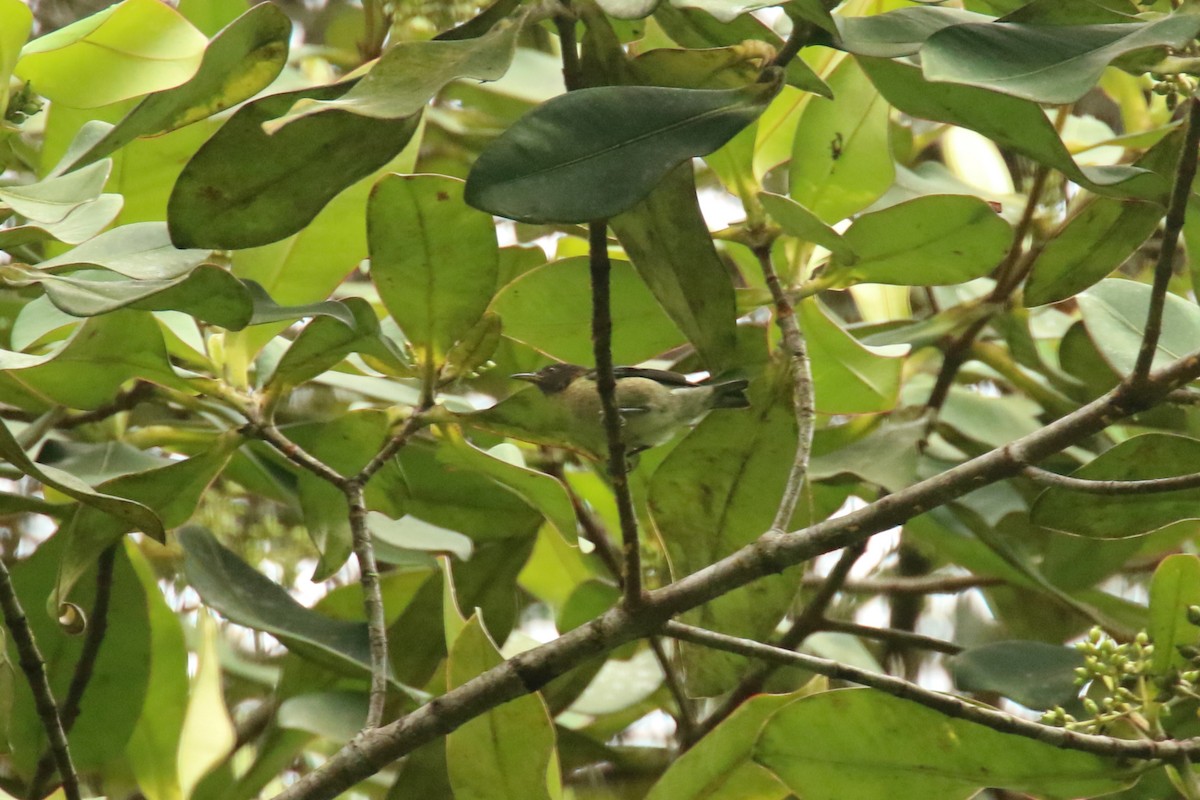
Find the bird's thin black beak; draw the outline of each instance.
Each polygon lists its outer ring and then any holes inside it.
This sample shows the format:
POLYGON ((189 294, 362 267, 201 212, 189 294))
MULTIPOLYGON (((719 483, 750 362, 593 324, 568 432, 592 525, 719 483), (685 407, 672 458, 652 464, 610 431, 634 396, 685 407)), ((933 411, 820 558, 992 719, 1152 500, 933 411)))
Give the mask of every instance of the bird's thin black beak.
POLYGON ((528 382, 535 383, 539 380, 539 375, 536 373, 517 373, 510 375, 510 378, 528 382))

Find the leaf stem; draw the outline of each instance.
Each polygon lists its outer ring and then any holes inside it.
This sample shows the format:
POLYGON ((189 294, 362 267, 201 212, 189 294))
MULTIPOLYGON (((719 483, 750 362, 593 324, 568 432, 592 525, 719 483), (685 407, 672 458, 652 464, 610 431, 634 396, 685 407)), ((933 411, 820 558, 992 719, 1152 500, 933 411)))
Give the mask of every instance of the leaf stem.
POLYGON ((1194 97, 1189 102, 1186 132, 1176 171, 1176 176, 1167 209, 1163 235, 1155 268, 1147 320, 1131 378, 1139 383, 1149 375, 1162 331, 1163 315, 1177 244, 1185 221, 1188 202, 1197 169, 1197 151, 1200 144, 1200 105, 1194 97))

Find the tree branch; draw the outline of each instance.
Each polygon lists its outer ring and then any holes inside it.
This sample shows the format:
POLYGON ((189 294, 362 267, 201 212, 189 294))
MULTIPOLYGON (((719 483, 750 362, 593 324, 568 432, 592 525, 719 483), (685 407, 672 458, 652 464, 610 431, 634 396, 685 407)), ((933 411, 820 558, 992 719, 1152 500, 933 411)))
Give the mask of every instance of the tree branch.
POLYGON ((1023 475, 1042 485, 1084 493, 1115 496, 1145 495, 1200 487, 1200 473, 1194 473, 1155 479, 1133 480, 1090 480, 1061 475, 1037 467, 1027 466, 1022 471, 1023 475))
MULTIPOLYGON (((1004 580, 995 576, 957 575, 955 576, 932 576, 913 578, 900 577, 847 580, 841 588, 842 593, 859 594, 953 594, 977 588, 1002 584, 1004 580)), ((803 583, 807 586, 820 586, 826 579, 822 576, 805 576, 803 583)))
MULTIPOLYGON (((1169 392, 1200 376, 1200 350, 1151 375, 1136 387, 1128 380, 1097 399, 1037 431, 878 500, 849 514, 826 520, 794 533, 767 533, 727 557, 646 596, 643 605, 634 611, 621 604, 553 641, 517 655, 398 720, 361 735, 277 796, 278 800, 331 800, 358 782, 420 746, 507 701, 540 689, 551 679, 587 659, 608 652, 626 642, 657 632, 670 618, 764 576, 867 538, 981 487, 1018 474, 1026 464, 1037 462, 1101 431, 1113 422, 1160 403, 1169 392)), ((1177 741, 1124 741, 1057 731, 1061 746, 1083 749, 1096 740, 1115 749, 1112 754, 1144 759, 1168 759, 1181 752, 1200 753, 1200 739, 1177 741)), ((960 701, 952 700, 952 709, 958 710, 960 701)))
MULTIPOLYGON (((794 650, 810 635, 823 627, 825 614, 830 604, 845 582, 850 570, 865 550, 865 541, 847 547, 830 573, 819 585, 816 592, 783 635, 779 637, 775 646, 788 650, 794 650)), ((777 669, 778 665, 770 662, 761 662, 751 666, 738 684, 722 701, 720 705, 703 720, 697 731, 700 736, 705 735, 732 714, 743 702, 761 691, 766 681, 777 669)))
POLYGON ((1200 739, 1171 741, 1133 740, 1080 733, 1028 720, 949 695, 931 691, 899 678, 856 668, 826 659, 806 655, 670 621, 663 629, 667 635, 696 644, 789 666, 799 667, 833 679, 846 681, 869 687, 896 697, 914 702, 953 718, 962 719, 1002 732, 1040 741, 1058 747, 1106 756, 1156 760, 1174 758, 1200 751, 1200 739))
MULTIPOLYGON (((66 698, 61 707, 60 718, 64 734, 69 734, 80 712, 82 699, 93 673, 96 660, 107 631, 108 613, 111 597, 117 545, 111 545, 103 551, 98 559, 94 601, 88 621, 86 634, 79 658, 76 664, 66 698)), ((39 760, 27 796, 31 800, 42 797, 46 781, 53 775, 56 765, 52 752, 46 751, 39 760)))
POLYGON ((79 781, 70 753, 69 746, 58 707, 49 684, 44 663, 11 580, 11 575, 6 565, 0 559, 0 604, 6 625, 19 655, 19 662, 31 691, 35 706, 46 734, 50 750, 62 781, 62 789, 67 800, 81 800, 79 781))
POLYGON ((1173 263, 1178 241, 1185 219, 1188 202, 1197 169, 1198 146, 1200 142, 1200 104, 1193 97, 1189 102, 1186 132, 1176 171, 1176 177, 1168 205, 1159 255, 1156 263, 1146 324, 1132 375, 1137 381, 1149 374, 1161 334, 1167 291, 1173 271, 1173 263))
POLYGON ((904 630, 892 628, 877 628, 846 621, 825 619, 819 625, 820 630, 849 634, 865 638, 933 651, 953 655, 960 653, 964 649, 954 643, 904 630))
POLYGON ((776 322, 780 329, 784 346, 788 353, 793 377, 793 403, 797 426, 797 446, 792 466, 771 529, 784 532, 790 524, 807 474, 810 459, 815 425, 815 393, 805 338, 796 318, 795 311, 773 267, 769 243, 753 248, 775 305, 776 322))
POLYGON ((589 223, 589 257, 592 291, 592 332, 597 390, 601 400, 602 418, 606 435, 608 455, 608 469, 617 505, 622 537, 623 587, 625 602, 631 605, 639 604, 643 596, 638 528, 627 478, 628 465, 622 431, 622 420, 616 404, 616 386, 611 349, 612 324, 610 301, 610 264, 607 248, 607 223, 603 221, 589 223))
POLYGON ((360 582, 363 593, 363 604, 368 626, 371 673, 370 696, 365 728, 369 729, 378 727, 382 722, 387 693, 388 647, 385 612, 378 570, 374 554, 371 536, 367 526, 367 511, 362 483, 357 480, 350 480, 343 489, 349 508, 349 518, 354 552, 360 568, 360 582))

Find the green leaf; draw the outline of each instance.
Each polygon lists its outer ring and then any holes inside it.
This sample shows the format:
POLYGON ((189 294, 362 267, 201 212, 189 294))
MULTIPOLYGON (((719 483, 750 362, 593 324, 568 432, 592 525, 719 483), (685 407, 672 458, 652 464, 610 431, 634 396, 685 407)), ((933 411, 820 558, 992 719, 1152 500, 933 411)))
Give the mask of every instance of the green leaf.
POLYGON ((728 270, 715 249, 698 202, 692 164, 687 162, 670 172, 646 198, 629 211, 612 219, 611 226, 638 272, 661 306, 696 349, 705 367, 715 375, 735 366, 736 332, 736 301, 728 270))
MULTIPOLYGON (((69 735, 72 759, 78 768, 90 772, 111 769, 114 762, 121 762, 126 745, 143 709, 151 667, 151 635, 147 593, 133 571, 123 547, 116 548, 106 634, 92 669, 91 679, 80 703, 80 713, 69 735)), ((26 618, 44 660, 52 692, 59 698, 66 697, 83 645, 83 637, 67 632, 56 617, 41 612, 46 597, 53 591, 62 541, 57 535, 39 547, 33 556, 12 566, 12 583, 26 612, 26 618)), ((10 725, 12 736, 11 766, 18 775, 29 776, 46 746, 44 728, 24 679, 18 681, 10 725)), ((94 562, 86 598, 80 598, 80 604, 91 608, 95 575, 94 562)), ((8 638, 13 664, 18 661, 8 638)))
POLYGON ((840 234, 805 207, 787 197, 762 191, 758 197, 767 213, 777 222, 786 234, 825 248, 844 263, 851 263, 858 257, 853 248, 840 234))
POLYGON ((857 282, 917 286, 961 283, 990 274, 1012 245, 1012 229, 984 200, 960 195, 932 195, 914 199, 857 218, 843 236, 855 255, 847 260, 836 253, 831 268, 847 275, 857 282))
POLYGON ((608 15, 618 19, 629 20, 641 19, 652 13, 661 0, 597 0, 597 5, 608 15))
POLYGON ((381 167, 403 149, 418 128, 419 115, 397 120, 378 120, 338 110, 299 120, 272 136, 262 131, 262 124, 286 112, 299 99, 335 99, 349 90, 353 82, 273 95, 243 105, 188 162, 175 185, 168 204, 168 221, 172 240, 180 247, 248 248, 268 244, 301 231, 339 192, 381 167))
POLYGON ((1128 165, 1080 167, 1074 162, 1042 109, 1032 102, 980 88, 927 81, 917 67, 886 59, 859 57, 858 61, 877 88, 894 107, 911 116, 965 127, 983 134, 1002 148, 1010 148, 1041 163, 1058 169, 1073 181, 1096 193, 1156 200, 1165 198, 1169 182, 1151 171, 1128 165))
POLYGON ((162 523, 156 513, 142 503, 97 491, 73 475, 53 467, 36 465, 27 456, 5 424, 0 423, 0 456, 23 473, 46 486, 50 487, 83 504, 100 510, 159 540, 165 537, 162 523))
POLYGON ((874 88, 854 59, 845 58, 829 77, 829 85, 838 100, 812 99, 803 109, 798 123, 789 174, 789 195, 826 223, 834 223, 870 205, 890 186, 895 176, 889 138, 887 103, 874 88))
POLYGON ((1084 665, 1083 656, 1078 650, 1037 641, 1002 641, 969 648, 949 660, 955 687, 964 692, 995 692, 1031 709, 1046 709, 1056 705, 1064 705, 1078 696, 1079 688, 1075 682, 1075 669, 1084 665))
MULTIPOLYGON (((206 450, 186 460, 169 462, 165 465, 121 475, 99 483, 97 488, 106 494, 138 503, 152 510, 160 519, 163 528, 169 529, 184 523, 192 516, 202 496, 228 462, 239 440, 236 435, 227 434, 206 450)), ((106 548, 119 541, 122 536, 135 528, 126 521, 112 517, 93 507, 84 506, 64 525, 60 535, 65 541, 55 592, 48 597, 47 607, 56 615, 60 603, 66 600, 79 579, 106 548)), ((165 545, 165 535, 146 532, 165 545)))
POLYGON ((1116 59, 1142 50, 1155 49, 1160 59, 1169 48, 1179 48, 1189 43, 1200 31, 1200 17, 1188 14, 1176 14, 1156 21, 1140 24, 1103 25, 1039 26, 1016 23, 955 25, 932 35, 921 50, 921 64, 927 80, 972 85, 1045 104, 1067 104, 1077 101, 1097 83, 1104 69, 1116 59))
POLYGON ((435 175, 391 175, 380 180, 372 191, 368 207, 368 233, 371 255, 371 275, 385 306, 412 344, 425 354, 424 361, 430 366, 444 357, 453 344, 470 331, 484 313, 496 289, 498 270, 498 249, 493 220, 463 204, 463 183, 458 179, 435 175))
POLYGON ((53 239, 67 244, 79 244, 93 238, 112 223, 122 210, 124 201, 121 195, 108 193, 101 195, 94 200, 83 203, 68 212, 62 220, 52 223, 44 222, 0 228, 0 250, 6 250, 20 246, 53 239))
POLYGON ((810 298, 801 302, 797 309, 807 341, 818 412, 832 414, 857 414, 889 411, 896 405, 907 345, 870 348, 858 342, 825 314, 816 300, 810 298))
POLYGON ((993 17, 973 12, 951 8, 922 7, 918 8, 904 8, 877 15, 857 17, 834 17, 841 36, 829 43, 856 55, 886 58, 898 58, 916 54, 928 38, 944 28, 969 23, 988 23, 993 17))
MULTIPOLYGON (((1126 375, 1133 371, 1147 320, 1151 290, 1151 286, 1127 280, 1107 279, 1096 284, 1077 297, 1087 331, 1101 354, 1119 375, 1126 375)), ((1160 368, 1192 352, 1200 340, 1200 310, 1192 303, 1168 292, 1163 313, 1162 332, 1153 361, 1153 368, 1160 368)))
MULTIPOLYGON (((655 20, 673 40, 686 48, 698 49, 734 46, 748 40, 765 42, 777 50, 783 46, 783 41, 772 29, 751 15, 741 15, 729 23, 722 23, 706 11, 676 8, 670 3, 660 3, 655 13, 655 20)), ((790 86, 826 97, 832 97, 830 89, 803 59, 795 58, 790 61, 785 70, 786 81, 790 86)))
POLYGON ((1035 258, 1024 291, 1024 304, 1029 307, 1061 301, 1074 296, 1106 276, 1133 254, 1154 231, 1162 216, 1162 209, 1156 205, 1137 201, 1123 201, 1110 198, 1093 198, 1084 208, 1072 217, 1062 229, 1047 242, 1035 258))
POLYGON ((78 108, 95 108, 140 95, 177 86, 191 78, 199 67, 207 39, 173 9, 155 0, 127 0, 32 41, 23 48, 14 72, 22 79, 32 82, 37 92, 55 102, 78 108))
POLYGON ((146 596, 150 633, 150 669, 145 702, 125 752, 131 770, 141 792, 150 800, 176 800, 178 796, 177 758, 180 738, 188 696, 188 651, 179 619, 167 604, 158 585, 156 575, 135 544, 126 541, 125 550, 146 596))
POLYGON ((19 56, 20 50, 25 43, 32 29, 33 16, 27 4, 19 0, 0 0, 0 108, 7 109, 9 97, 10 76, 19 56))
POLYGON ((525 115, 483 150, 469 174, 465 197, 469 204, 498 215, 525 222, 584 222, 612 217, 635 206, 677 163, 713 152, 756 118, 779 89, 779 82, 764 82, 733 90, 702 90, 633 86, 608 86, 578 90, 552 99, 525 115))
POLYGON ((1179 647, 1200 645, 1200 627, 1188 621, 1188 607, 1200 605, 1200 558, 1191 554, 1174 554, 1166 557, 1155 570, 1150 587, 1148 634, 1154 645, 1152 668, 1154 674, 1165 675, 1172 669, 1190 669, 1192 661, 1179 652, 1179 647))
POLYGON ((966 800, 985 787, 1004 788, 1059 800, 1107 794, 1131 783, 1137 772, 1111 759, 1063 749, 1023 737, 1001 733, 961 719, 954 719, 915 703, 868 690, 830 691, 799 700, 776 713, 766 724, 756 744, 754 759, 778 775, 793 793, 809 800, 889 800, 936 797, 940 800, 966 800))
POLYGON ((351 667, 353 674, 362 675, 371 668, 366 624, 331 618, 302 606, 280 586, 267 578, 219 543, 208 531, 197 526, 188 526, 179 531, 178 540, 184 551, 184 570, 190 584, 199 594, 206 604, 233 622, 273 634, 290 649, 304 657, 332 667, 351 667))
POLYGON ((52 176, 32 184, 0 188, 0 202, 28 220, 39 223, 61 223, 67 216, 81 207, 98 199, 111 172, 112 161, 104 161, 92 165, 88 168, 65 176, 52 176))
POLYGON ((774 775, 751 759, 755 743, 764 724, 780 709, 795 701, 798 694, 779 695, 759 694, 744 702, 727 718, 688 750, 676 758, 646 796, 646 800, 734 800, 750 796, 756 800, 783 800, 791 794, 774 775))
MULTIPOLYGON (((790 379, 779 375, 751 383, 748 393, 751 409, 712 413, 672 450, 650 480, 648 504, 656 530, 665 544, 674 576, 681 577, 695 572, 749 544, 770 527, 795 451, 796 436, 795 419, 790 403, 790 379)), ((787 573, 764 578, 713 600, 693 614, 694 624, 740 636, 761 639, 770 635, 794 595, 794 579, 787 573)), ((707 649, 684 647, 688 692, 701 696, 715 696, 732 687, 745 669, 744 659, 707 649)))
POLYGON ((266 391, 274 397, 316 377, 338 364, 351 352, 364 352, 384 357, 396 364, 401 360, 399 353, 389 349, 390 344, 381 335, 378 319, 369 303, 361 298, 350 297, 339 303, 345 313, 336 317, 331 315, 315 317, 301 330, 277 364, 266 385, 266 391), (353 322, 348 325, 344 318, 348 314, 353 322))
POLYGON ((50 274, 18 266, 0 266, 0 272, 11 285, 20 286, 40 284, 53 304, 62 311, 75 316, 86 317, 101 315, 126 307, 148 310, 179 310, 204 321, 232 330, 242 329, 251 321, 253 309, 251 296, 242 283, 225 270, 214 265, 201 265, 188 274, 165 280, 128 280, 106 271, 85 270, 68 276, 50 274))
POLYGON ((160 222, 145 222, 121 226, 105 232, 94 238, 53 258, 40 262, 37 266, 39 270, 48 271, 80 267, 100 267, 137 280, 170 280, 188 273, 211 257, 211 251, 207 249, 177 249, 170 241, 166 225, 160 222))
POLYGON ((725 23, 730 23, 743 14, 764 8, 779 5, 778 0, 670 0, 671 4, 678 8, 689 8, 702 10, 707 12, 720 22, 725 23))
POLYGON ((540 511, 551 525, 572 545, 577 541, 577 526, 575 512, 565 486, 557 479, 543 472, 526 467, 519 449, 510 444, 501 444, 486 451, 475 447, 459 436, 451 435, 438 449, 438 459, 448 465, 474 471, 490 477, 540 511))
POLYGON ((287 60, 291 21, 275 4, 262 3, 251 8, 218 33, 205 50, 198 70, 186 83, 154 94, 144 99, 116 125, 89 147, 69 160, 69 165, 60 165, 62 172, 76 170, 121 148, 138 137, 158 135, 184 126, 218 113, 250 98, 269 85, 279 74, 287 60))
MULTIPOLYGON (((1124 538, 1146 534, 1181 520, 1200 518, 1200 489, 1187 489, 1143 495, 1104 495, 1072 491, 1066 488, 1050 487, 1039 496, 1031 509, 1031 519, 1035 524, 1091 538, 1124 538)), ((1106 451, 1073 473, 1073 477, 1095 480, 1141 480, 1170 477, 1194 473, 1200 452, 1200 440, 1178 435, 1151 433, 1129 439, 1106 451)))
POLYGON ((452 555, 464 561, 472 556, 474 547, 470 537, 423 521, 416 517, 406 515, 398 519, 393 519, 379 512, 373 511, 368 514, 368 527, 375 541, 377 557, 382 561, 401 564, 411 563, 413 553, 452 555))
POLYGON ((340 744, 352 739, 364 728, 368 711, 368 698, 363 692, 336 691, 330 692, 309 693, 288 698, 281 703, 275 717, 275 724, 282 728, 306 731, 340 744))
MULTIPOLYGON (((593 356, 590 327, 580 322, 591 318, 590 276, 587 257, 575 257, 552 262, 527 272, 500 291, 491 308, 502 318, 505 334, 561 361, 584 364, 591 363, 593 356)), ((628 261, 612 260, 611 280, 613 332, 612 351, 616 364, 637 364, 682 343, 681 335, 628 261)))
MULTIPOLYGON (((554 727, 541 696, 535 693, 517 698, 471 719, 446 737, 446 759, 450 782, 456 797, 469 797, 481 800, 547 800, 558 795, 558 769, 554 727)), ((454 642, 446 662, 447 688, 456 688, 485 671, 501 664, 503 660, 478 615, 472 615, 454 642)))
POLYGON ((447 83, 466 78, 482 81, 495 81, 505 74, 512 61, 524 16, 497 25, 484 35, 477 38, 449 41, 400 42, 388 49, 371 70, 344 95, 331 100, 301 99, 283 116, 264 124, 264 129, 271 134, 301 118, 334 110, 341 110, 372 118, 396 119, 417 114, 447 83))

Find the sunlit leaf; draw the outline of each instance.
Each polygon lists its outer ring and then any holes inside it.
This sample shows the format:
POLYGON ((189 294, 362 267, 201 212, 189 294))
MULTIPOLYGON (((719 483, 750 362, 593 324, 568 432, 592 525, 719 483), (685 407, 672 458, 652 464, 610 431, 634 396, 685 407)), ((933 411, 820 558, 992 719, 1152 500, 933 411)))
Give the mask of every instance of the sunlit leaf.
POLYGON ((38 92, 56 102, 79 108, 96 108, 128 98, 177 86, 191 78, 199 67, 208 40, 173 9, 155 0, 126 0, 32 41, 22 49, 15 71, 18 76, 33 83, 38 92))
POLYGON ((1174 554, 1166 557, 1155 570, 1150 588, 1148 633, 1154 645, 1152 667, 1156 674, 1166 674, 1171 669, 1189 669, 1192 661, 1180 652, 1179 647, 1200 645, 1200 627, 1189 621, 1188 608, 1200 605, 1200 558, 1192 554, 1174 554))
POLYGON ((800 320, 806 336, 818 411, 825 413, 870 413, 890 410, 897 401, 905 347, 871 350, 857 341, 829 318, 814 300, 807 300, 798 305, 800 320))

